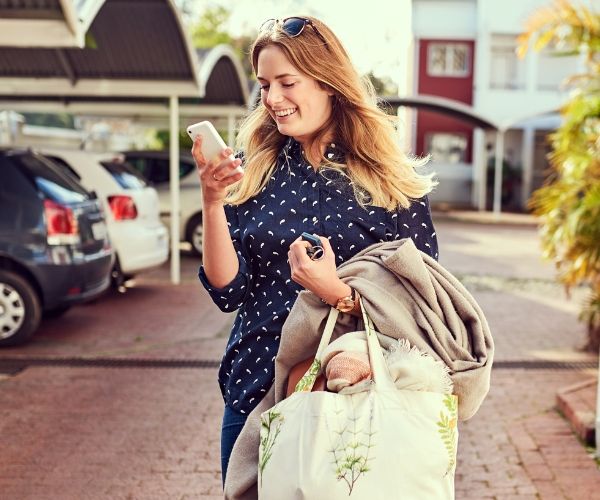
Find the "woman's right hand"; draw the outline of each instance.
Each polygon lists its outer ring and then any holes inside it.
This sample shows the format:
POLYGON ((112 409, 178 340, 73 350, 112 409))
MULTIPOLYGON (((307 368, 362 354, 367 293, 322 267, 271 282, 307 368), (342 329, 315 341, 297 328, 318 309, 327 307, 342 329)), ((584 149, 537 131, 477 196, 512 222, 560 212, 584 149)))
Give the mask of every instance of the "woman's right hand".
POLYGON ((201 151, 202 139, 201 135, 195 138, 192 149, 192 155, 196 163, 200 180, 204 204, 222 203, 227 193, 227 187, 243 178, 243 171, 238 172, 236 169, 243 162, 239 159, 232 160, 228 157, 234 152, 230 148, 226 148, 221 152, 220 156, 211 161, 207 161, 201 151))

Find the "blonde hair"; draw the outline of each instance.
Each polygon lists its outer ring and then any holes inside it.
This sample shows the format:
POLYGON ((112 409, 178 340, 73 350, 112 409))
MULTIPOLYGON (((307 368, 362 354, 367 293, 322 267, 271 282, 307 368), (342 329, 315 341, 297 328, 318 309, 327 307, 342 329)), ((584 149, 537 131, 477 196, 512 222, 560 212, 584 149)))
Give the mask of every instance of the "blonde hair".
MULTIPOLYGON (((329 137, 345 154, 345 165, 334 163, 323 156, 321 161, 325 168, 335 169, 348 177, 352 183, 357 201, 362 206, 369 204, 385 208, 390 211, 411 206, 411 200, 420 198, 430 192, 437 183, 433 178, 434 174, 422 175, 415 170, 429 160, 409 158, 401 149, 395 138, 394 118, 378 107, 376 95, 372 85, 365 79, 361 79, 339 40, 327 26, 313 17, 303 16, 315 25, 306 26, 299 36, 291 37, 284 33, 278 24, 273 29, 259 33, 251 49, 250 56, 253 68, 256 74, 259 53, 267 46, 274 45, 281 49, 294 67, 315 80, 324 88, 334 92, 331 117, 314 135, 310 144, 304 144, 305 150, 311 151, 313 144, 321 144, 329 137), (325 44, 318 33, 326 40, 325 44)), ((244 152, 245 174, 241 181, 231 186, 226 202, 234 204, 241 204, 256 195, 267 183, 276 168, 276 160, 280 150, 288 138, 280 133, 262 101, 242 122, 235 145, 244 152)))

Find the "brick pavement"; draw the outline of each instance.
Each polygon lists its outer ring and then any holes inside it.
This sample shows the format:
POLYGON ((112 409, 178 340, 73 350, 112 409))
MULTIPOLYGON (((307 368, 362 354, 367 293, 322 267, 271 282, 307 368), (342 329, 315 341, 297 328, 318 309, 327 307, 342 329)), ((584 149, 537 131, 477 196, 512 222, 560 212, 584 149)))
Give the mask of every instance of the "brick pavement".
MULTIPOLYGON (((166 369, 38 366, 28 368, 14 377, 0 378, 0 492, 1 500, 158 499, 220 498, 219 451, 219 422, 222 404, 215 381, 216 369, 166 369)), ((600 499, 600 471, 554 408, 556 390, 590 377, 589 373, 567 370, 494 369, 490 393, 476 417, 460 425, 459 458, 456 481, 457 498, 531 499, 600 499)), ((59 320, 45 321, 31 345, 0 351, 0 356, 111 356, 124 358, 216 359, 222 351, 231 317, 217 311, 194 279, 196 262, 184 257, 185 282, 178 288, 166 284, 167 268, 140 279, 137 286, 124 295, 110 295, 92 305, 76 308, 59 320)), ((496 339, 498 359, 579 358, 576 346, 582 339, 582 329, 576 321, 577 306, 542 287, 515 286, 510 280, 487 283, 481 276, 551 279, 552 271, 536 257, 535 235, 530 228, 508 228, 446 222, 438 224, 443 264, 464 277, 486 313, 496 339)))

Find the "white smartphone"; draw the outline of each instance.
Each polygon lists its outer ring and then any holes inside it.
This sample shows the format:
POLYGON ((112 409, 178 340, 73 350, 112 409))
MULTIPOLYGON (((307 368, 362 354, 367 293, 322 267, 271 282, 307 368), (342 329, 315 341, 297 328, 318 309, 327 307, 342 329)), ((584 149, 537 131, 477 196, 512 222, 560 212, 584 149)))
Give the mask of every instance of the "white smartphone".
MULTIPOLYGON (((193 142, 198 135, 202 135, 202 145, 201 150, 206 160, 210 161, 215 159, 227 146, 210 121, 203 121, 188 126, 186 130, 193 142)), ((229 175, 233 175, 239 172, 243 172, 242 166, 239 166, 229 175)), ((233 154, 229 158, 233 160, 235 158, 233 154)))

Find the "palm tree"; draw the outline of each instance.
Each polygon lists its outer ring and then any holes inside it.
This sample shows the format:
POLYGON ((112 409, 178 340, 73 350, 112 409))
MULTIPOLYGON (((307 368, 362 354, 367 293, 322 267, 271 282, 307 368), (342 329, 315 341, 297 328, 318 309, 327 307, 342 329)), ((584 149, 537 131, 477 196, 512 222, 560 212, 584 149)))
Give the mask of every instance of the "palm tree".
POLYGON ((580 318, 586 322, 588 331, 587 349, 597 352, 600 346, 600 13, 566 0, 556 0, 551 6, 535 11, 527 21, 526 30, 519 38, 519 52, 522 57, 532 44, 536 51, 548 47, 557 55, 580 55, 585 62, 586 72, 569 78, 566 84, 572 88, 572 94, 561 110, 562 124, 550 137, 552 150, 549 156, 551 174, 543 187, 533 193, 529 206, 540 219, 542 244, 545 256, 554 260, 558 271, 558 279, 568 288, 578 285, 590 286, 590 295, 583 307, 580 318))

